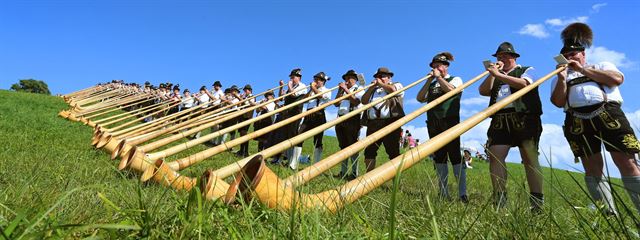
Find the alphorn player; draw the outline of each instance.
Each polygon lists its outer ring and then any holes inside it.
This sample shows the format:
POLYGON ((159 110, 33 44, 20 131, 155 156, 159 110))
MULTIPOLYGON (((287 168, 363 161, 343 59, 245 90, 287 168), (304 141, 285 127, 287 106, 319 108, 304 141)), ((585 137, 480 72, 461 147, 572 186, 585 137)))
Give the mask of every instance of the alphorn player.
MULTIPOLYGON (((254 123, 254 132, 266 127, 270 126, 274 123, 275 115, 262 119, 254 123)), ((256 109, 256 117, 273 111, 278 108, 277 101, 269 103, 256 109)), ((270 133, 268 133, 258 137, 255 139, 258 143, 258 150, 260 151, 265 150, 268 143, 270 133)), ((264 99, 258 103, 261 104, 270 101, 274 99, 274 94, 271 90, 264 94, 264 99)))
MULTIPOLYGON (((360 115, 357 115, 336 125, 335 129, 340 149, 344 149, 358 141, 361 126, 360 123, 360 115)), ((357 74, 355 70, 349 70, 342 76, 343 82, 339 84, 339 89, 336 98, 342 97, 343 95, 348 94, 347 95, 364 87, 357 84, 357 74)), ((341 172, 334 177, 350 180, 357 178, 359 172, 358 169, 358 154, 354 154, 341 163, 341 172), (349 175, 349 166, 351 166, 351 172, 349 175)), ((360 99, 363 95, 365 91, 361 91, 335 104, 338 109, 338 117, 348 114, 348 113, 357 109, 360 103, 360 99)))
MULTIPOLYGON (((487 134, 490 163, 490 169, 494 195, 494 203, 497 208, 505 207, 507 200, 506 188, 507 172, 505 162, 509 149, 513 147, 518 146, 525 169, 530 195, 531 212, 541 212, 543 203, 542 175, 538 160, 538 145, 542 129, 540 116, 542 112, 541 104, 537 88, 534 89, 493 115, 487 134)), ((516 59, 520 56, 515 50, 512 44, 508 42, 502 42, 493 56, 497 58, 497 62, 487 68, 490 74, 479 87, 480 94, 484 96, 490 96, 490 106, 533 82, 532 67, 522 66, 516 63, 516 59)))
MULTIPOLYGON (((448 166, 447 161, 451 162, 454 175, 458 182, 458 187, 459 199, 464 203, 468 203, 468 198, 466 192, 466 173, 460 152, 460 138, 458 137, 435 152, 435 160, 436 171, 439 181, 440 196, 446 199, 450 198, 448 191, 448 166)), ((429 65, 432 69, 431 76, 420 90, 417 96, 417 100, 422 103, 431 102, 455 88, 460 87, 463 83, 460 77, 451 76, 448 72, 450 62, 454 60, 453 54, 447 52, 442 52, 435 55, 429 65)), ((456 125, 460 122, 460 100, 462 93, 459 93, 448 99, 427 112, 427 122, 428 133, 431 139, 441 133, 456 125)))
MULTIPOLYGON (((240 96, 240 100, 247 100, 243 102, 244 109, 248 108, 256 105, 255 99, 251 97, 253 97, 252 88, 250 84, 246 84, 243 88, 243 92, 240 96)), ((247 141, 240 145, 240 150, 234 154, 243 157, 247 157, 249 154, 249 142, 247 141)), ((240 116, 238 122, 243 122, 249 120, 253 117, 253 110, 247 112, 240 116)), ((247 134, 250 127, 250 125, 246 125, 238 129, 239 135, 241 137, 247 134)))
MULTIPOLYGON (((234 105, 242 100, 239 94, 239 90, 236 85, 232 85, 231 87, 225 90, 225 96, 223 100, 223 105, 225 106, 230 105, 234 105)), ((235 125, 238 121, 241 116, 240 116, 230 119, 220 124, 220 128, 223 129, 235 125)), ((235 139, 236 134, 236 130, 223 134, 222 143, 226 142, 227 136, 229 137, 229 141, 235 139)), ((239 109, 237 105, 230 108, 230 110, 235 112, 239 109)))
MULTIPOLYGON (((205 86, 203 86, 199 89, 199 93, 195 95, 194 96, 198 103, 197 104, 203 109, 208 107, 209 105, 210 100, 211 100, 209 96, 208 91, 205 86)), ((198 139, 201 135, 201 130, 194 135, 194 138, 198 139)))
POLYGON ((640 211, 640 172, 636 164, 635 154, 640 151, 640 145, 621 107, 623 100, 619 88, 624 80, 624 76, 612 62, 602 62, 595 64, 587 63, 585 49, 591 45, 593 36, 592 31, 588 25, 581 23, 573 23, 566 27, 561 34, 563 46, 560 52, 569 61, 567 70, 558 73, 557 78, 553 84, 551 100, 555 106, 564 108, 566 115, 564 123, 564 134, 576 159, 582 162, 585 172, 585 182, 591 196, 595 201, 604 202, 605 213, 615 215, 616 213, 609 183, 603 177, 603 168, 604 164, 601 149, 603 141, 605 149, 609 151, 615 164, 621 173, 623 184, 636 208, 640 211))
MULTIPOLYGON (((216 81, 212 84, 212 88, 213 87, 211 91, 206 91, 207 96, 208 95, 212 102, 212 110, 218 109, 220 107, 221 103, 224 99, 225 94, 222 89, 222 85, 220 81, 216 81)), ((223 136, 219 136, 211 140, 212 145, 218 145, 222 143, 223 141, 223 136)), ((215 132, 219 130, 220 129, 220 125, 219 124, 212 127, 211 128, 211 132, 215 132)))
MULTIPOLYGON (((313 81, 310 85, 310 88, 305 97, 307 97, 327 91, 327 92, 307 102, 307 111, 315 108, 328 102, 331 98, 331 92, 328 92, 325 83, 331 79, 324 72, 320 72, 313 76, 313 81)), ((326 123, 326 117, 324 109, 312 114, 305 116, 303 121, 298 130, 298 135, 323 124, 326 123)), ((314 150, 313 157, 313 161, 316 162, 320 160, 322 156, 323 146, 322 140, 323 136, 323 132, 316 134, 313 138, 314 150)), ((296 170, 299 162, 300 155, 302 151, 303 142, 301 142, 294 147, 293 154, 289 164, 290 168, 296 170)))
MULTIPOLYGON (((366 135, 368 136, 390 124, 396 120, 404 116, 404 111, 402 107, 404 92, 400 92, 394 97, 386 100, 374 106, 366 111, 367 123, 366 135)), ((393 73, 387 67, 380 67, 374 75, 373 86, 369 87, 363 95, 361 100, 362 104, 367 104, 383 97, 397 90, 403 88, 402 84, 397 82, 392 82, 393 73)), ((365 148, 365 162, 368 172, 372 170, 376 167, 376 158, 379 147, 383 144, 390 160, 396 157, 400 154, 399 146, 400 132, 400 128, 394 130, 386 136, 365 148)))
MULTIPOLYGON (((297 68, 292 70, 289 76, 290 80, 287 84, 287 91, 284 90, 284 83, 281 79, 280 83, 279 96, 282 96, 289 93, 294 93, 284 98, 284 105, 291 104, 301 99, 305 96, 306 85, 301 82, 301 68, 297 68)), ((300 121, 297 120, 276 130, 271 136, 268 147, 275 145, 285 140, 295 136, 298 132, 300 121)), ((277 122, 290 117, 300 114, 303 109, 303 103, 278 114, 276 121, 277 122)), ((277 154, 271 163, 273 164, 280 163, 280 154, 277 154)), ((291 154, 286 154, 290 162, 292 155, 300 156, 300 152, 296 154, 290 151, 291 154)), ((295 152, 295 148, 291 150, 295 152)))

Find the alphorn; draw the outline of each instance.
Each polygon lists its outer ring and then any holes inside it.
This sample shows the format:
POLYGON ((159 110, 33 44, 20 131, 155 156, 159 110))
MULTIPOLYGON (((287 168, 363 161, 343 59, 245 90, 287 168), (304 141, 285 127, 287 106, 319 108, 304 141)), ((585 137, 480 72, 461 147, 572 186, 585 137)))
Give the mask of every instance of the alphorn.
MULTIPOLYGON (((242 166, 256 156, 272 156, 307 139, 324 130, 361 113, 376 105, 401 93, 427 79, 430 75, 426 76, 382 98, 372 102, 320 126, 309 130, 291 139, 282 142, 264 150, 259 153, 240 160, 215 171, 209 170, 202 176, 202 191, 206 198, 210 200, 214 200, 224 196, 228 190, 229 184, 222 179, 232 175, 240 170, 242 166)), ((155 163, 157 171, 153 176, 154 180, 164 185, 172 187, 176 189, 190 189, 196 181, 196 179, 182 176, 162 161, 158 159, 155 163)), ((251 136, 244 136, 239 139, 234 139, 233 141, 242 141, 251 136)), ((262 131, 269 131, 272 129, 262 129, 252 134, 262 131)), ((350 95, 342 95, 346 98, 350 95)), ((334 103, 326 103, 327 106, 334 103)))
MULTIPOLYGON (((129 167, 142 172, 154 162, 144 160, 149 151, 179 140, 203 130, 217 125, 223 122, 244 114, 244 112, 241 113, 236 113, 232 115, 227 115, 222 119, 195 127, 185 132, 182 132, 158 141, 141 146, 132 147, 127 154, 121 158, 119 168, 122 169, 129 167)), ((272 102, 282 99, 295 93, 296 92, 291 92, 279 97, 258 105, 249 108, 247 111, 251 111, 272 102)), ((304 103, 305 102, 299 101, 295 105, 304 103)))
POLYGON ((343 160, 355 154, 389 134, 394 130, 399 128, 433 108, 457 94, 462 92, 466 88, 476 82, 489 73, 490 72, 486 71, 475 77, 458 87, 453 89, 436 99, 390 124, 344 149, 343 149, 300 171, 281 181, 283 185, 295 187, 302 184, 306 183, 326 171, 340 163, 343 160))
POLYGON ((531 84, 523 88, 468 119, 427 141, 365 174, 339 187, 316 194, 307 194, 296 191, 291 185, 287 186, 279 179, 277 175, 266 166, 263 158, 259 155, 246 164, 236 176, 236 179, 229 188, 226 199, 234 199, 237 191, 243 197, 253 196, 268 207, 286 211, 293 209, 309 210, 314 209, 332 212, 336 212, 347 204, 355 201, 361 197, 394 177, 399 173, 409 168, 448 143, 493 114, 538 86, 561 71, 566 70, 566 65, 555 70, 531 84))
MULTIPOLYGON (((241 127, 246 126, 254 122, 284 111, 305 103, 322 95, 338 88, 337 86, 316 94, 307 97, 290 104, 284 106, 276 110, 255 118, 245 121, 209 134, 198 139, 195 139, 172 147, 156 153, 150 153, 145 156, 145 161, 152 163, 159 159, 175 154, 219 136, 237 129, 241 127)), ((172 169, 179 170, 187 167, 192 164, 199 162, 220 152, 224 151, 258 136, 253 132, 250 139, 246 137, 241 139, 248 139, 245 141, 238 141, 235 139, 228 143, 227 142, 192 155, 188 157, 168 163, 172 169)), ((268 132, 272 130, 299 120, 306 116, 319 111, 331 105, 323 104, 323 105, 288 118, 268 127, 264 132, 268 132)), ((144 173, 142 179, 144 181, 149 179, 155 172, 153 168, 148 168, 144 173)))
POLYGON ((115 95, 108 98, 103 99, 99 100, 99 102, 83 107, 74 106, 70 109, 65 112, 58 114, 62 117, 67 118, 73 121, 78 121, 78 119, 81 115, 98 111, 108 106, 117 105, 117 102, 123 99, 127 99, 136 96, 132 93, 124 93, 121 95, 115 95))
MULTIPOLYGON (((190 119, 186 121, 180 122, 171 126, 166 128, 165 130, 156 132, 147 136, 135 139, 124 139, 119 142, 116 147, 111 153, 111 159, 115 159, 119 155, 126 156, 126 154, 132 147, 157 137, 164 134, 173 132, 194 127, 191 124, 205 117, 204 115, 211 114, 213 113, 206 113, 203 115, 199 116, 190 119)), ((258 94, 254 95, 246 100, 254 99, 276 89, 280 88, 280 85, 258 94)), ((201 122, 195 123, 199 125, 205 124, 212 121, 218 119, 211 119, 205 122, 201 122)), ((247 109, 247 112, 254 110, 252 109, 247 109)), ((273 102, 269 100, 265 105, 271 102, 273 102)), ((263 106, 262 104, 257 107, 263 106)))
MULTIPOLYGON (((267 133, 296 121, 314 113, 320 111, 324 111, 325 108, 349 97, 365 89, 361 89, 344 95, 314 108, 282 120, 266 128, 261 129, 211 148, 178 160, 170 162, 165 162, 158 157, 154 158, 146 158, 145 160, 152 163, 156 166, 159 166, 165 164, 172 170, 180 170, 202 161, 210 157, 267 133)), ((258 117, 221 130, 222 133, 227 132, 260 120, 279 112, 284 111, 297 104, 293 103, 275 111, 262 115, 258 117)), ((163 172, 157 172, 155 171, 161 168, 147 168, 144 172, 141 178, 144 182, 152 177, 157 180, 162 179, 163 172)), ((306 102, 327 92, 325 91, 298 101, 306 102)), ((162 168, 163 171, 168 169, 166 168, 162 168)))

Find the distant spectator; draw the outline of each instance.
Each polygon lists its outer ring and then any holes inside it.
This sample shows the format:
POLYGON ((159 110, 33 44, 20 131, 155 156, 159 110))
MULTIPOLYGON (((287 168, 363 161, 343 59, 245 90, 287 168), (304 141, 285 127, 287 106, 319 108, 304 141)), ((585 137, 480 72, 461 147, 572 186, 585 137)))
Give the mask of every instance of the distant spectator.
POLYGON ((471 166, 473 159, 471 155, 470 151, 465 149, 463 152, 463 159, 466 168, 474 168, 471 166))

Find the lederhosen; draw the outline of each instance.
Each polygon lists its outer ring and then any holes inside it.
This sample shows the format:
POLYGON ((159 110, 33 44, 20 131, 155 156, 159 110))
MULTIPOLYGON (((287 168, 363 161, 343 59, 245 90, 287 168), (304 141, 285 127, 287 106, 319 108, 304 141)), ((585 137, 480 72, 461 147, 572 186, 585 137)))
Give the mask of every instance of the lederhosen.
MULTIPOLYGON (((360 122, 361 114, 356 114, 356 115, 336 125, 335 129, 338 140, 339 146, 342 150, 343 149, 357 142, 359 136, 360 128, 360 122)), ((342 101, 349 101, 349 105, 348 112, 351 112, 357 109, 357 105, 353 105, 349 99, 342 101)), ((347 113, 342 113, 338 112, 338 117, 339 117, 347 113)), ((357 87, 352 90, 356 91, 360 88, 357 87)))
MULTIPOLYGON (((306 116, 305 116, 303 121, 298 130, 298 135, 323 124, 326 123, 326 117, 324 109, 323 109, 306 116)), ((314 148, 323 148, 322 140, 324 131, 314 135, 314 148)), ((315 101, 316 107, 320 107, 320 99, 316 97, 315 101)), ((297 146, 301 148, 304 142, 300 142, 297 146)), ((307 109, 310 110, 312 109, 307 109)))
MULTIPOLYGON (((459 93, 448 99, 427 112, 427 123, 428 132, 430 139, 454 126, 460 122, 459 112, 460 108, 460 101, 462 93, 459 93)), ((457 137, 446 145, 436 151, 434 161, 437 163, 447 163, 447 160, 451 161, 452 165, 460 164, 462 160, 460 152, 460 137, 457 137)), ((436 86, 437 80, 434 79, 430 85, 427 97, 427 102, 431 102, 445 94, 445 93, 440 86, 436 86)), ((448 83, 455 78, 451 76, 445 79, 448 83)))
MULTIPOLYGON (((249 120, 253 117, 253 110, 252 110, 250 111, 249 111, 240 116, 238 121, 241 122, 243 122, 249 120)), ((241 135, 245 135, 248 131, 250 127, 250 124, 249 124, 238 129, 241 135)), ((250 106, 249 105, 249 100, 246 100, 245 105, 248 107, 252 107, 250 106)), ((254 95, 249 95, 244 98, 246 99, 250 98, 254 95)))
POLYGON ((596 82, 585 76, 571 79, 567 84, 567 105, 568 107, 563 128, 564 134, 577 161, 579 157, 590 156, 601 152, 601 146, 603 142, 606 150, 610 152, 621 152, 632 154, 640 152, 640 145, 624 113, 621 109, 621 103, 614 101, 608 101, 606 93, 601 84, 597 83, 603 93, 604 101, 594 105, 572 108, 569 102, 569 91, 571 87, 588 82, 596 82))
MULTIPOLYGON (((254 132, 262 129, 273 124, 273 120, 272 116, 269 116, 254 123, 254 132)), ((267 145, 267 141, 269 138, 269 133, 261 135, 255 138, 256 141, 258 141, 258 148, 259 150, 263 150, 266 146, 267 145)), ((260 109, 256 110, 257 116, 263 115, 268 113, 268 110, 259 108, 260 109)))
MULTIPOLYGON (((513 107, 508 108, 504 108, 492 116, 491 124, 487 133, 488 139, 487 146, 497 145, 522 146, 523 141, 532 140, 537 150, 540 137, 542 130, 542 126, 540 118, 542 111, 541 103, 537 87, 532 90, 520 98, 512 102, 513 107)), ((502 86, 507 84, 495 79, 494 83, 491 90, 490 106, 496 102, 497 96, 502 86)), ((520 78, 529 67, 522 67, 518 66, 507 74, 510 76, 520 78)), ((520 89, 510 88, 510 92, 514 93, 520 89)))
MULTIPOLYGON (((367 128, 366 135, 368 136, 389 125, 398 119, 404 116, 404 112, 402 108, 402 97, 396 95, 397 101, 399 101, 398 109, 393 109, 389 106, 389 102, 394 100, 392 99, 387 99, 380 108, 373 107, 364 113, 368 115, 368 111, 374 110, 376 117, 373 119, 369 118, 366 124, 367 128), (389 107, 389 118, 381 119, 381 111, 385 106, 389 107)), ((380 145, 384 144, 385 149, 390 159, 392 159, 400 155, 399 142, 402 129, 398 128, 390 132, 389 134, 370 145, 365 148, 365 159, 375 159, 380 145)), ((373 99, 373 93, 371 97, 373 99)))

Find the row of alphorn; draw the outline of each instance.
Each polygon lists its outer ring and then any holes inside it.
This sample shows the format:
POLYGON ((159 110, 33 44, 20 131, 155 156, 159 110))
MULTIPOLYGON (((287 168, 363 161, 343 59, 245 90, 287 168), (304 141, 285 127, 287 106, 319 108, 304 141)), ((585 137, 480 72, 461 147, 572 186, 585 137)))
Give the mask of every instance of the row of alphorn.
MULTIPOLYGON (((324 124, 218 169, 208 169, 199 178, 181 175, 179 171, 199 163, 215 155, 270 132, 341 101, 371 86, 366 86, 358 91, 347 94, 312 109, 276 122, 272 125, 175 161, 164 161, 165 158, 293 107, 307 102, 329 91, 335 91, 338 86, 304 98, 270 112, 213 132, 198 138, 160 150, 157 149, 239 116, 275 101, 279 101, 289 94, 253 105, 246 105, 243 101, 222 107, 194 107, 145 122, 140 120, 166 111, 180 103, 162 101, 127 112, 115 114, 118 110, 157 98, 150 94, 142 93, 135 94, 125 89, 106 85, 92 87, 62 96, 72 108, 59 112, 61 117, 80 122, 95 128, 92 144, 111 153, 112 160, 120 157, 119 170, 129 169, 140 173, 143 181, 153 181, 177 190, 190 190, 197 186, 207 200, 219 200, 229 203, 236 202, 237 197, 253 197, 269 207, 282 210, 301 209, 313 209, 335 212, 395 177, 398 173, 412 166, 515 100, 566 68, 561 67, 469 118, 452 128, 345 184, 316 194, 301 193, 296 188, 310 181, 371 144, 450 98, 487 75, 487 70, 437 99, 424 105, 387 126, 348 147, 334 153, 284 179, 280 178, 265 164, 265 160, 317 134, 365 111, 373 106, 425 81, 430 75, 424 77, 379 99, 324 124)), ((280 87, 276 87, 251 97, 256 98, 280 87)))

